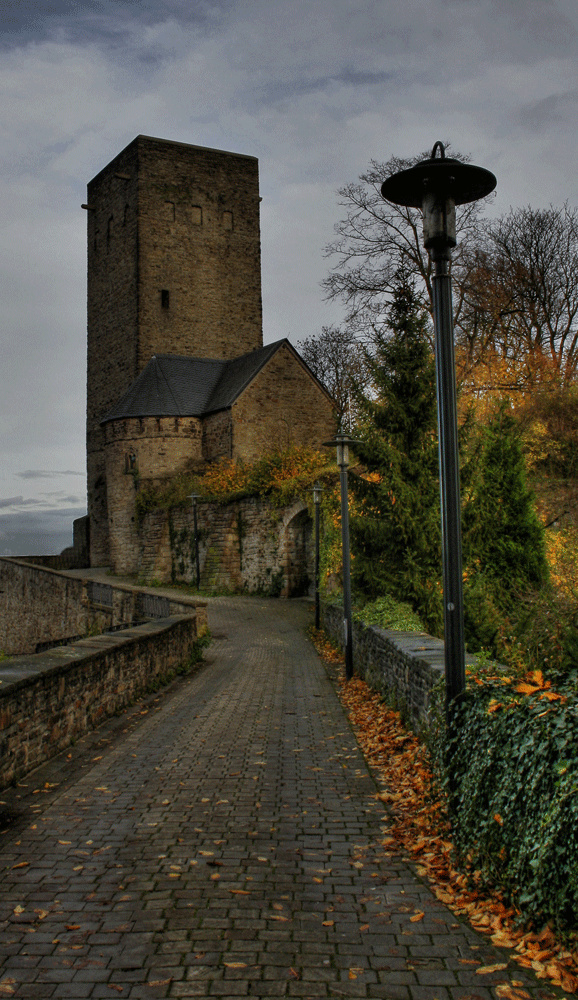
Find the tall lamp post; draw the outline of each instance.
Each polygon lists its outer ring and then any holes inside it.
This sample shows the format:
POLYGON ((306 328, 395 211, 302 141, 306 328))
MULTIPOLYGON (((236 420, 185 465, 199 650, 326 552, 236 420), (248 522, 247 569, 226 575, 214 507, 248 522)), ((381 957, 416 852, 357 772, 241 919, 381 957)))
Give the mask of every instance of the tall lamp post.
POLYGON ((201 499, 200 495, 193 493, 188 497, 192 500, 193 512, 194 539, 195 551, 196 581, 197 590, 200 590, 200 570, 199 553, 198 534, 197 511, 197 501, 201 499))
POLYGON ((318 631, 320 627, 320 596, 319 592, 320 586, 320 506, 321 494, 323 489, 320 483, 316 482, 313 487, 313 495, 315 510, 315 561, 314 576, 315 598, 315 627, 318 631))
POLYGON ((445 649, 446 713, 449 724, 452 703, 465 690, 465 666, 459 468, 452 302, 450 268, 451 250, 456 244, 455 206, 480 200, 493 191, 497 183, 494 175, 488 170, 446 157, 442 142, 436 142, 430 158, 393 175, 384 182, 381 189, 382 196, 393 204, 422 209, 424 246, 429 252, 433 267, 433 296, 437 387, 443 555, 443 582, 445 649))
POLYGON ((343 582, 344 618, 344 636, 346 679, 350 680, 353 676, 353 655, 352 630, 350 555, 348 490, 347 471, 349 464, 349 447, 357 442, 342 429, 337 434, 334 440, 324 442, 324 446, 335 446, 337 450, 337 462, 340 472, 342 545, 343 582))

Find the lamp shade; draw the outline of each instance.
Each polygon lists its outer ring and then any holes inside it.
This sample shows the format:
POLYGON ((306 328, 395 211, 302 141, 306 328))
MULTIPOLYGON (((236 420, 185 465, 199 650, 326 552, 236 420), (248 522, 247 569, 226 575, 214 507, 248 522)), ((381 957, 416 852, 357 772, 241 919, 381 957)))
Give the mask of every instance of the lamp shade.
POLYGON ((393 175, 384 181, 381 188, 382 197, 392 203, 408 207, 422 208, 424 199, 430 193, 441 199, 451 199, 456 206, 482 199, 493 191, 497 183, 495 175, 486 169, 462 162, 454 158, 434 157, 437 146, 443 148, 442 143, 436 143, 431 157, 393 175))

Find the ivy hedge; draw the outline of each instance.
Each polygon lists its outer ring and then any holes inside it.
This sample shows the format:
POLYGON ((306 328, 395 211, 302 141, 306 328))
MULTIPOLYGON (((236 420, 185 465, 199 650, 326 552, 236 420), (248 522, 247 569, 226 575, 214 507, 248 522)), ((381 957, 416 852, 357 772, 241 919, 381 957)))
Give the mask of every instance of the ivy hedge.
POLYGON ((456 714, 456 733, 448 749, 446 779, 452 790, 454 843, 461 863, 475 876, 476 883, 501 889, 524 917, 538 926, 546 922, 564 932, 578 929, 578 708, 574 690, 554 691, 538 670, 523 681, 493 674, 487 669, 473 678, 456 714))

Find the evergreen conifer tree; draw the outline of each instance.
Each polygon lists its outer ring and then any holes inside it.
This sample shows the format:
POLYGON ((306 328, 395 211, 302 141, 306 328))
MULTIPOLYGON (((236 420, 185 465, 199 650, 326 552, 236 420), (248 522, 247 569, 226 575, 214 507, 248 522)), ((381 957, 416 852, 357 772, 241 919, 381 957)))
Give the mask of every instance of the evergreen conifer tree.
POLYGON ((481 440, 470 502, 464 508, 465 562, 477 567, 497 599, 501 596, 508 598, 514 593, 541 586, 549 579, 545 550, 544 530, 536 512, 533 494, 526 483, 526 469, 518 423, 508 409, 508 403, 502 403, 480 433, 481 440))
POLYGON ((435 366, 427 334, 428 318, 408 281, 399 281, 388 316, 389 328, 387 338, 379 340, 375 353, 368 359, 371 375, 371 393, 359 394, 359 421, 355 434, 361 443, 356 446, 356 454, 365 471, 362 476, 351 478, 354 501, 351 523, 353 584, 358 591, 372 598, 386 594, 411 603, 431 630, 439 631, 441 624, 441 542, 435 388, 435 366))

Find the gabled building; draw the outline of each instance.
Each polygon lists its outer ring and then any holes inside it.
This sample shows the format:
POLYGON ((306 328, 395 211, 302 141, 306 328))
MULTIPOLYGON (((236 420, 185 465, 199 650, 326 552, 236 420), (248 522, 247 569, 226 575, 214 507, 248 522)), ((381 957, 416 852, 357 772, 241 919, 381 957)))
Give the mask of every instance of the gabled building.
POLYGON ((287 340, 263 346, 261 297, 258 163, 253 157, 139 136, 88 184, 88 331, 87 426, 88 508, 91 565, 113 565, 116 572, 133 572, 135 567, 122 565, 127 533, 134 533, 134 483, 163 480, 182 471, 224 459, 247 461, 275 448, 299 443, 319 447, 335 430, 332 399, 287 340))

